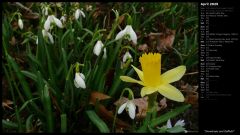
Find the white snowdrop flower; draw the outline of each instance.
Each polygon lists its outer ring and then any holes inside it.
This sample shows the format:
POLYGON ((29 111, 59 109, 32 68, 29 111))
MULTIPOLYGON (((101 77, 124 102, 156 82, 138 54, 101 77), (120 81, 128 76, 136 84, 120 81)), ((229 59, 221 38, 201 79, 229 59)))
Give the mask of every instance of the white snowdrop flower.
POLYGON ((48 37, 51 43, 54 44, 53 36, 47 31, 44 29, 43 28, 42 33, 43 37, 48 37))
POLYGON ((18 25, 20 29, 23 29, 23 23, 22 19, 19 18, 18 21, 18 25))
POLYGON ((61 22, 64 23, 66 22, 66 15, 63 15, 60 19, 61 22))
POLYGON ((82 73, 76 72, 75 75, 74 84, 76 88, 80 88, 80 87, 84 89, 86 88, 86 85, 84 79, 85 81, 85 77, 82 73))
POLYGON ((133 60, 131 55, 128 50, 124 55, 123 57, 123 61, 124 63, 129 59, 131 59, 131 62, 133 62, 133 60))
POLYGON ((185 126, 184 120, 178 120, 175 124, 174 126, 178 126, 178 125, 183 127, 184 126, 185 126))
MULTIPOLYGON (((102 48, 103 48, 104 45, 103 45, 102 41, 98 40, 94 47, 93 52, 95 55, 99 56, 102 48)), ((105 47, 103 51, 105 52, 103 53, 106 53, 106 48, 105 47)), ((105 54, 105 55, 106 55, 107 54, 105 54)))
POLYGON ((167 128, 172 128, 172 125, 170 119, 167 121, 167 126, 166 124, 167 128))
POLYGON ((51 23, 55 23, 59 28, 63 28, 62 22, 57 18, 53 15, 49 15, 47 19, 44 24, 44 28, 47 32, 50 28, 51 23))
POLYGON ((115 39, 116 40, 118 40, 122 38, 126 35, 129 35, 131 37, 127 40, 131 41, 132 40, 134 44, 137 44, 137 36, 133 29, 131 25, 128 25, 124 28, 126 29, 124 29, 118 33, 115 39))
POLYGON ((128 113, 131 119, 134 119, 135 118, 135 114, 136 106, 133 101, 134 100, 128 100, 128 101, 121 105, 118 110, 118 114, 121 114, 125 108, 128 113))
POLYGON ((75 12, 75 16, 74 14, 76 20, 78 20, 81 15, 84 19, 85 17, 85 15, 83 11, 79 9, 78 8, 75 12))

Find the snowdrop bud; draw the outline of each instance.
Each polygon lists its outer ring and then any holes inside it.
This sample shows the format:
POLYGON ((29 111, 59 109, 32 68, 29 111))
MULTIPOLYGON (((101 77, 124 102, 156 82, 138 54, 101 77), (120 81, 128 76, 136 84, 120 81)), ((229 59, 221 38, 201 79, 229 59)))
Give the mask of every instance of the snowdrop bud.
POLYGON ((99 56, 102 48, 103 46, 102 40, 101 42, 100 40, 98 41, 97 42, 94 47, 93 52, 95 55, 99 56))
POLYGON ((76 88, 80 88, 80 87, 84 89, 86 88, 85 82, 84 79, 85 81, 85 76, 81 73, 77 73, 79 72, 75 73, 75 75, 74 84, 76 88))
POLYGON ((18 25, 20 29, 23 29, 23 23, 22 19, 18 19, 18 25))
POLYGON ((131 62, 133 62, 133 60, 131 55, 128 50, 124 55, 123 57, 123 61, 124 63, 129 59, 131 59, 131 62))
POLYGON ((78 8, 75 12, 75 18, 77 21, 80 15, 80 10, 78 8))

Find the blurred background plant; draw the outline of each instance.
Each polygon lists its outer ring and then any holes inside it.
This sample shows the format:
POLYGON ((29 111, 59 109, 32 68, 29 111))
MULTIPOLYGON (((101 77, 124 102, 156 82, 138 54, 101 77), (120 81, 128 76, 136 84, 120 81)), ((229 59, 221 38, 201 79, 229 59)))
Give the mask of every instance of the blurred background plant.
MULTIPOLYGON (((158 127, 167 122, 168 119, 175 119, 184 118, 186 123, 186 130, 193 131, 198 131, 197 100, 197 88, 193 90, 189 88, 190 86, 197 87, 198 59, 198 7, 197 3, 173 3, 169 2, 157 3, 141 3, 137 2, 131 3, 81 3, 59 2, 55 3, 9 2, 4 2, 2 13, 2 93, 3 97, 2 104, 3 116, 2 123, 4 132, 124 132, 159 132, 158 127), (167 107, 163 107, 159 110, 156 110, 156 116, 146 128, 147 124, 143 122, 144 115, 133 121, 129 121, 127 114, 123 114, 116 119, 114 117, 116 105, 114 102, 118 99, 122 91, 126 87, 132 87, 135 96, 140 98, 140 87, 136 85, 123 83, 119 78, 121 75, 136 76, 130 65, 132 64, 137 67, 140 65, 138 59, 143 52, 159 52, 163 54, 162 63, 163 71, 179 65, 186 65, 188 71, 180 83, 175 83, 185 95, 186 99, 184 103, 174 103, 170 101, 166 101, 167 107), (125 28, 130 23, 137 36, 137 45, 130 41, 122 39, 115 40, 117 33, 125 28), (85 89, 75 87, 74 82, 77 62, 80 65, 78 71, 84 75, 83 80, 86 85, 85 89), (102 42, 100 49, 100 54, 96 55, 93 50, 98 41, 102 42), (53 20, 48 30, 45 25, 50 15, 53 20), (130 52, 131 58, 123 61, 123 57, 126 52, 130 52), (115 125, 111 125, 115 119, 115 125), (128 20, 130 15, 131 21, 128 20)), ((163 101, 162 97, 158 97, 161 106, 163 101)), ((139 112, 142 106, 137 106, 139 112)), ((141 100, 136 100, 137 103, 141 100)))

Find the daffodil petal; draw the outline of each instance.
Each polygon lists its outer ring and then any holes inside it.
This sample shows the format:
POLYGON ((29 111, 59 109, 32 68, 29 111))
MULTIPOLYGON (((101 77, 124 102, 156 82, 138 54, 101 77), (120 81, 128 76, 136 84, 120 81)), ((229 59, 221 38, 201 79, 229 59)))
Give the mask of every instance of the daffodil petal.
POLYGON ((166 72, 161 75, 161 80, 165 82, 166 83, 170 83, 180 80, 185 73, 186 71, 186 66, 179 66, 166 72))
POLYGON ((137 68, 135 66, 131 65, 137 73, 141 81, 143 81, 143 72, 137 68))
POLYGON ((123 104, 119 107, 118 112, 118 114, 121 114, 126 107, 127 106, 127 102, 123 104))
POLYGON ((132 101, 128 101, 127 108, 128 106, 128 112, 131 119, 134 119, 135 117, 135 111, 136 107, 134 103, 132 101))
POLYGON ((146 95, 152 94, 153 93, 157 91, 157 88, 151 87, 144 87, 141 89, 141 93, 140 93, 142 98, 143 97, 146 95))
POLYGON ((171 100, 177 101, 178 102, 182 102, 184 101, 184 97, 182 93, 176 88, 173 86, 169 84, 163 84, 165 85, 160 85, 162 86, 158 87, 158 92, 164 96, 165 97, 171 100))
POLYGON ((142 81, 139 81, 127 76, 120 76, 120 79, 125 82, 136 83, 141 84, 139 85, 144 85, 142 81))

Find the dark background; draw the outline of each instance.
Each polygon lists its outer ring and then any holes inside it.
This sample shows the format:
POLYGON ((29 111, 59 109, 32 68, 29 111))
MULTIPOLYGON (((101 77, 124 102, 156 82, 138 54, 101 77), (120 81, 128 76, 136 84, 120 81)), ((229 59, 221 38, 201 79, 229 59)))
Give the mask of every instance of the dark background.
MULTIPOLYGON (((226 132, 234 129, 234 134, 239 133, 240 126, 239 122, 239 117, 240 113, 239 111, 240 95, 238 94, 240 90, 239 83, 240 85, 240 65, 239 67, 240 61, 240 44, 239 40, 233 44, 229 44, 223 45, 222 49, 218 53, 217 55, 222 57, 225 61, 223 62, 222 69, 218 72, 222 78, 217 81, 210 81, 210 91, 219 91, 219 93, 224 93, 224 91, 231 94, 231 96, 223 96, 213 97, 216 99, 214 100, 199 99, 200 106, 199 107, 199 111, 200 116, 199 117, 200 133, 207 133, 206 130, 215 131, 221 132, 222 131, 228 134, 232 132, 226 132)), ((218 7, 234 7, 234 12, 230 13, 228 18, 210 18, 209 28, 211 33, 216 32, 227 33, 234 32, 239 34, 239 27, 240 23, 239 18, 240 14, 239 9, 239 4, 236 2, 227 1, 225 2, 218 2, 218 7)), ((200 9, 200 3, 199 4, 199 11, 200 9)))

